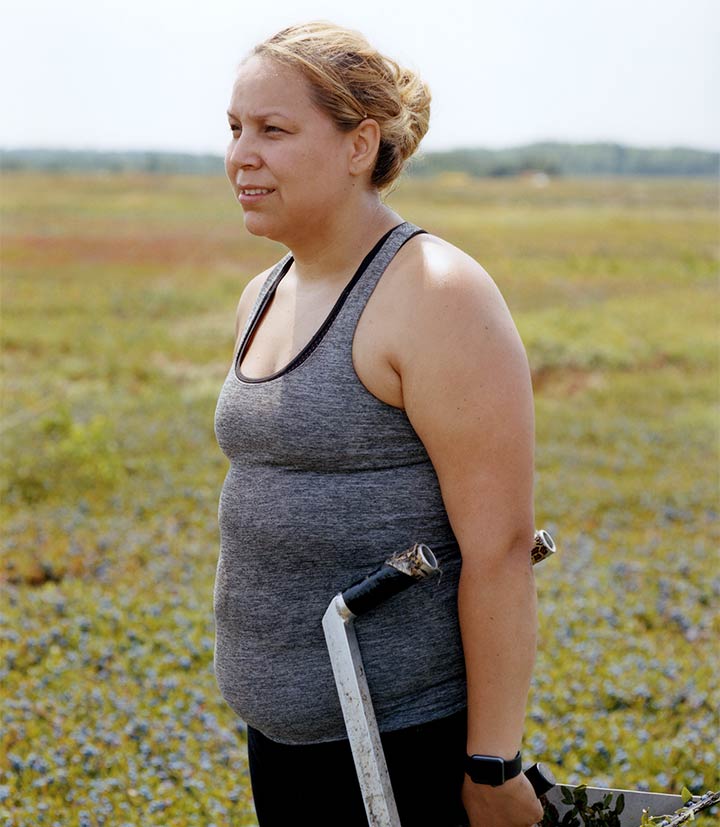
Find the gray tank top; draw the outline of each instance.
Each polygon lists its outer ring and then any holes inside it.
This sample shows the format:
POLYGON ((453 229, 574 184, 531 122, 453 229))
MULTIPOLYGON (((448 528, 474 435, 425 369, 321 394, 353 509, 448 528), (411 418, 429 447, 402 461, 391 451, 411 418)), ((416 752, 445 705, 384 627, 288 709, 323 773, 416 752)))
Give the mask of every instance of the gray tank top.
POLYGON ((273 268, 251 311, 217 403, 214 425, 218 443, 230 462, 219 500, 220 549, 213 597, 216 631, 213 668, 223 698, 241 719, 274 740, 291 744, 323 742, 347 737, 321 626, 322 615, 334 595, 370 572, 391 553, 421 541, 431 546, 443 573, 394 597, 354 623, 381 732, 415 725, 455 713, 466 706, 465 668, 457 614, 460 553, 443 504, 437 477, 427 453, 404 411, 380 401, 361 384, 352 364, 352 341, 359 317, 389 262, 410 237, 424 231, 406 221, 387 233, 363 261, 316 335, 282 371, 261 379, 246 378, 238 371, 249 339, 276 288, 293 261, 290 252, 273 268))

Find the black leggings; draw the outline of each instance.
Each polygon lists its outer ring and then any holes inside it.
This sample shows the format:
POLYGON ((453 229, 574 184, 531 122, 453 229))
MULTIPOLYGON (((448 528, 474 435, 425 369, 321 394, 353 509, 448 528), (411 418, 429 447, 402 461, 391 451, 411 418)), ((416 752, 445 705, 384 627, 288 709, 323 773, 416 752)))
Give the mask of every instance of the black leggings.
MULTIPOLYGON (((316 827, 368 827, 348 739, 315 744, 288 745, 276 742, 249 726, 247 730, 249 767, 254 801, 259 827, 289 827, 306 824, 316 827)), ((468 820, 461 802, 461 789, 464 777, 463 759, 466 751, 466 709, 454 715, 420 725, 380 734, 402 827, 466 827, 468 820)))

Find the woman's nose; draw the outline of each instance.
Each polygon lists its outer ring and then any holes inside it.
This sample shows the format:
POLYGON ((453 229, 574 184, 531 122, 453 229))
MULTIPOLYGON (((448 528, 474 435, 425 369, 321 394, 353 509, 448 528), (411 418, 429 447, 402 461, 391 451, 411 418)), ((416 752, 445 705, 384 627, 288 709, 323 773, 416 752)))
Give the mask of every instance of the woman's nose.
POLYGON ((233 166, 240 167, 257 167, 262 163, 254 142, 248 132, 244 132, 238 136, 232 139, 228 149, 228 160, 233 166))

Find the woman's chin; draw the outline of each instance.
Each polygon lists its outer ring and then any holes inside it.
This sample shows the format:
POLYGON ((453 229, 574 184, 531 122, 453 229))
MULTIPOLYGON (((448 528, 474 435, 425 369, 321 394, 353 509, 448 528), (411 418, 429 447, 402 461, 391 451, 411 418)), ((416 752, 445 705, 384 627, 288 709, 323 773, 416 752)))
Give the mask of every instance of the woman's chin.
POLYGON ((244 213, 244 224, 247 231, 253 235, 272 238, 272 222, 268 221, 267 217, 259 214, 251 210, 244 213))
POLYGON ((253 235, 266 235, 268 229, 269 229, 267 220, 262 216, 252 211, 248 211, 242 216, 245 223, 245 229, 253 235))

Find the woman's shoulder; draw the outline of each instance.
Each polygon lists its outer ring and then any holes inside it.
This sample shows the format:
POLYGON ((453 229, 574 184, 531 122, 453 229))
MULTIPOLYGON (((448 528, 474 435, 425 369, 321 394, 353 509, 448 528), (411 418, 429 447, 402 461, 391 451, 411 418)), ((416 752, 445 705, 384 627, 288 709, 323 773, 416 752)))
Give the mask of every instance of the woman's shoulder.
POLYGON ((500 389, 500 374, 513 383, 526 381, 528 377, 527 356, 508 306, 493 279, 481 264, 458 247, 433 234, 421 234, 410 239, 396 255, 387 285, 377 305, 383 323, 376 327, 384 333, 384 348, 389 363, 401 379, 406 410, 412 409, 414 397, 441 398, 451 385, 462 390, 472 387, 500 389))
POLYGON ((397 254, 397 280, 412 298, 413 315, 424 310, 436 317, 439 310, 443 310, 446 318, 458 314, 466 317, 469 312, 476 316, 508 315, 509 311, 496 282, 484 267, 474 258, 451 242, 431 233, 423 233, 412 238, 397 254))
POLYGON ((527 356, 509 307, 493 278, 479 262, 455 245, 428 232, 411 239, 404 259, 398 262, 395 302, 396 312, 396 337, 394 343, 394 359, 397 366, 422 365, 425 372, 435 362, 440 372, 460 375, 472 376, 479 381, 493 381, 498 369, 505 369, 514 363, 523 373, 527 368, 527 356))

